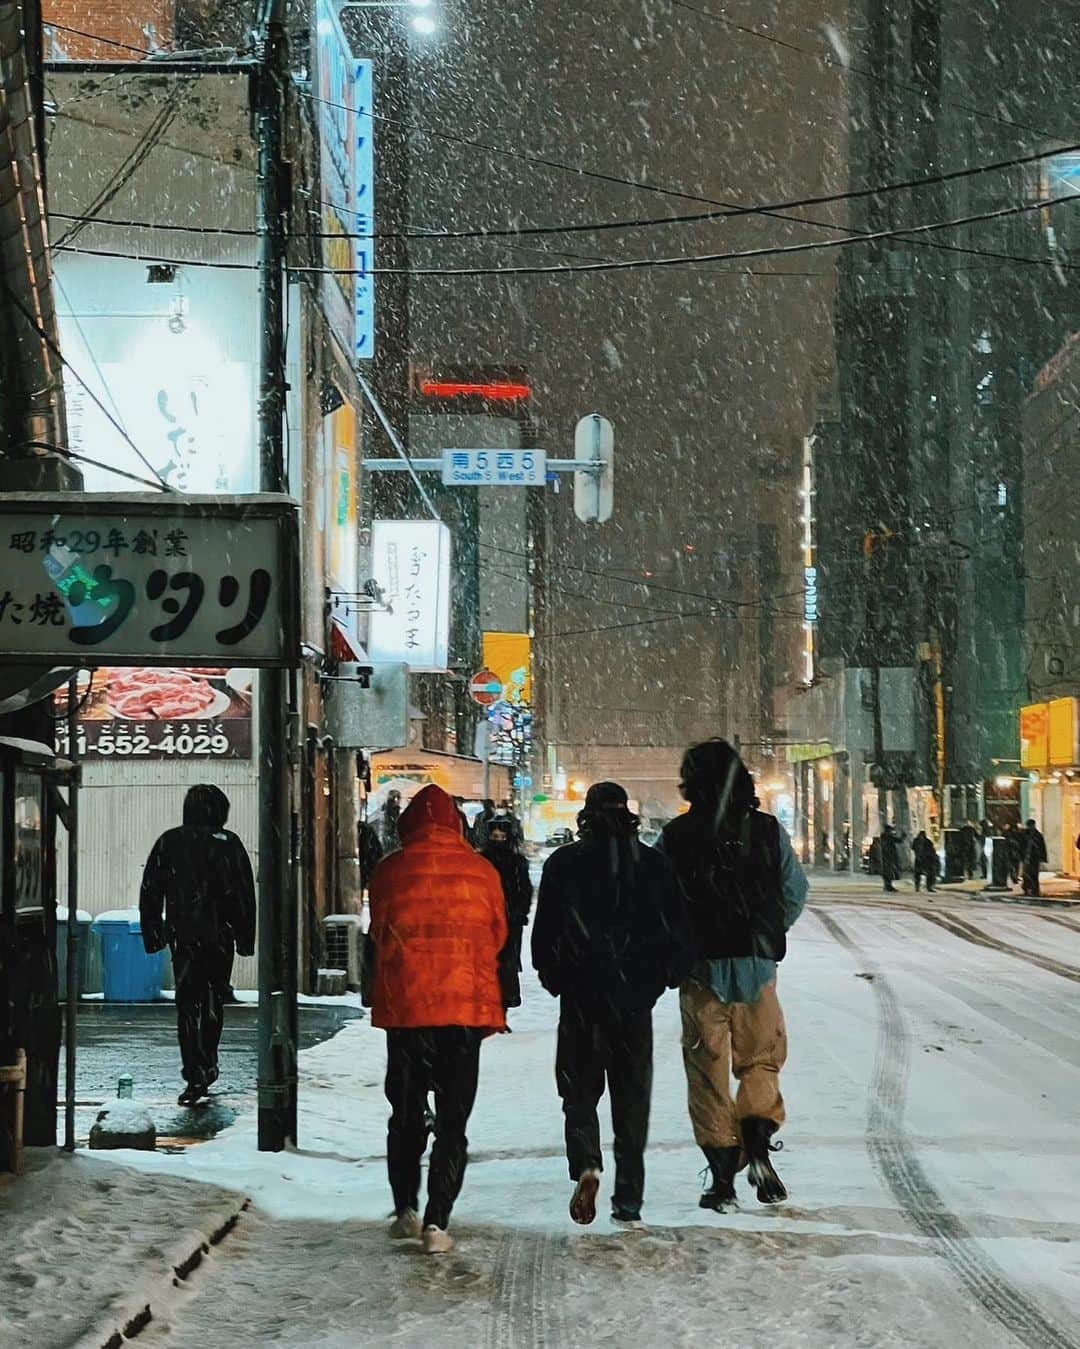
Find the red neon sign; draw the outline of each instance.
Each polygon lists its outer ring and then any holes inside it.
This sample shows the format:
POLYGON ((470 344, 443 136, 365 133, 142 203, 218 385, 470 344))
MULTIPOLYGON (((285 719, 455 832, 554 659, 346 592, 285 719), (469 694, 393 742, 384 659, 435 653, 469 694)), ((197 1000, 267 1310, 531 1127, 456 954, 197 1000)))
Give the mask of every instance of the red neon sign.
POLYGON ((531 392, 528 385, 509 381, 475 382, 433 380, 422 380, 420 388, 423 395, 437 398, 470 397, 477 397, 492 401, 518 401, 528 398, 531 392))

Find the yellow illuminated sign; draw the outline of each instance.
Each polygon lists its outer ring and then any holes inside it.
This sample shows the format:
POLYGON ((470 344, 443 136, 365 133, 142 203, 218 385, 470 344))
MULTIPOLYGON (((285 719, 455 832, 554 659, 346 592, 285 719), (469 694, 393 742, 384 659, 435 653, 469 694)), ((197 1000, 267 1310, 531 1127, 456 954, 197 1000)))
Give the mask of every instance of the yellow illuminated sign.
POLYGON ((531 678, 531 647, 529 635, 521 633, 485 632, 483 636, 483 665, 498 676, 503 685, 505 700, 513 704, 531 704, 532 697, 531 678))
POLYGON ((1021 767, 1029 769, 1046 767, 1049 761, 1049 706, 1045 703, 1024 706, 1020 711, 1020 751, 1021 767))
POLYGON ((1067 697, 1051 701, 1048 705, 1048 763, 1052 766, 1076 766, 1078 759, 1077 734, 1078 725, 1077 710, 1077 698, 1067 697))

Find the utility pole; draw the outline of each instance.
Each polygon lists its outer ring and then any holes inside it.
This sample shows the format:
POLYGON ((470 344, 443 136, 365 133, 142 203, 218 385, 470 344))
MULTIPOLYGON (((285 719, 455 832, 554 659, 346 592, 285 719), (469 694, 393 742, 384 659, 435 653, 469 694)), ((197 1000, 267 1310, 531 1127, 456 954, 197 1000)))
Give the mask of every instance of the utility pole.
MULTIPOLYGON (((291 892, 287 847, 289 836, 289 710, 286 672, 277 667, 260 673, 258 712, 260 771, 258 915, 259 996, 258 1095, 258 1150, 277 1151, 296 1139, 297 1095, 296 1031, 297 923, 291 892)), ((285 392, 284 269, 286 258, 285 215, 290 200, 283 156, 284 95, 287 82, 284 0, 261 0, 257 33, 259 52, 252 80, 257 154, 261 359, 258 417, 261 491, 278 494, 286 491, 283 431, 285 392)))

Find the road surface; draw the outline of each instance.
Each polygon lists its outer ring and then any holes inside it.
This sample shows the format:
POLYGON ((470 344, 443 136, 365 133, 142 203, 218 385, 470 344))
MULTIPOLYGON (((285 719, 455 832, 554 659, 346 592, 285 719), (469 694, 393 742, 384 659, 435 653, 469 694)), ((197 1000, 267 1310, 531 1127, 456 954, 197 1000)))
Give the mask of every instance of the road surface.
POLYGON ((780 978, 792 1049, 784 1086, 790 1115, 778 1164, 792 1195, 784 1207, 763 1210, 744 1187, 740 1214, 716 1216, 697 1209, 701 1157, 689 1140, 675 998, 665 997, 656 1014, 656 1074, 644 1233, 619 1234, 603 1215, 592 1229, 575 1228, 565 1212, 569 1195, 552 1074, 556 1006, 528 976, 512 1035, 494 1038, 484 1049, 480 1094, 471 1127, 471 1165, 454 1221, 457 1249, 440 1259, 387 1243, 381 1036, 364 1021, 307 1056, 300 1151, 282 1158, 256 1158, 241 1123, 206 1146, 144 1164, 209 1183, 245 1188, 254 1204, 188 1281, 164 1295, 139 1343, 152 1346, 234 1349, 243 1345, 501 1347, 728 1345, 737 1349, 893 1345, 983 1349, 1080 1349, 1080 1169, 1076 1164, 1080 1094, 1080 912, 993 907, 955 898, 889 907, 821 887, 796 930, 780 978))

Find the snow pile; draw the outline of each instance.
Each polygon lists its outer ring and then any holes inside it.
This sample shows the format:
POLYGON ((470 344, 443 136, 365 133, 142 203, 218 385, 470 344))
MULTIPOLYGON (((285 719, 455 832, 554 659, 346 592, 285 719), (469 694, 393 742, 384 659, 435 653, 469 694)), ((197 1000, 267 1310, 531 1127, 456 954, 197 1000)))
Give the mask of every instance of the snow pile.
MULTIPOLYGON (((24 1173, 17 1179, 0 1175, 0 1345, 7 1349, 67 1349, 104 1327, 113 1328, 125 1309, 140 1299, 146 1302, 169 1277, 172 1267, 238 1209, 242 1198, 234 1192, 161 1174, 148 1184, 146 1175, 116 1163, 115 1154, 61 1154, 45 1149, 27 1149, 24 1173)), ((88 1340, 97 1349, 105 1335, 88 1340)))
POLYGON ((111 1134, 133 1134, 149 1132, 153 1133, 155 1128, 153 1119, 146 1107, 134 1100, 117 1099, 99 1112, 96 1118, 96 1123, 102 1133, 111 1134))

